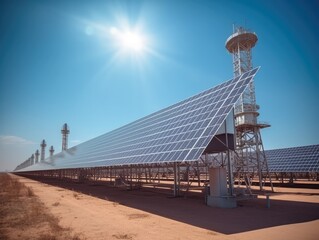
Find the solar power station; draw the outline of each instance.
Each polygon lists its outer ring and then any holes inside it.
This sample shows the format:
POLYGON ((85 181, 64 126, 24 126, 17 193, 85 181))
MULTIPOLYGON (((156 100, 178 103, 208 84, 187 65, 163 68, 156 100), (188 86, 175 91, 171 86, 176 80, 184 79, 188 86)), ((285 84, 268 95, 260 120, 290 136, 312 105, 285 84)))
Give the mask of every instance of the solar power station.
POLYGON ((14 171, 18 174, 66 179, 80 182, 89 181, 103 181, 114 186, 132 189, 147 187, 165 189, 175 196, 185 195, 192 191, 202 191, 207 205, 226 208, 236 207, 236 196, 254 197, 251 190, 254 183, 258 183, 260 190, 264 190, 267 177, 272 190, 272 183, 271 176, 276 176, 280 173, 283 180, 284 174, 289 173, 293 177, 293 173, 315 174, 318 179, 319 165, 319 145, 264 151, 260 130, 271 125, 257 121, 259 107, 256 103, 254 78, 259 69, 252 67, 251 50, 257 42, 257 35, 240 27, 235 29, 233 33, 226 41, 226 48, 233 55, 234 78, 182 101, 105 134, 68 149, 68 137, 70 130, 67 124, 62 125, 62 151, 55 154, 51 145, 49 157, 45 157, 46 140, 41 141, 40 148, 31 157, 16 167, 14 171))
MULTIPOLYGON (((150 115, 91 140, 52 156, 38 164, 32 164, 31 158, 16 168, 17 172, 69 169, 75 169, 138 165, 172 163, 180 163, 198 161, 205 151, 212 153, 217 152, 219 148, 215 148, 209 144, 213 142, 214 136, 224 133, 226 142, 231 141, 226 133, 228 128, 233 130, 233 126, 227 126, 226 118, 229 116, 233 118, 232 112, 235 104, 248 85, 252 80, 259 68, 255 68, 222 84, 187 99, 150 115)), ((225 146, 221 149, 229 151, 229 147, 221 141, 225 146)), ((43 139, 42 146, 45 142, 43 139)))

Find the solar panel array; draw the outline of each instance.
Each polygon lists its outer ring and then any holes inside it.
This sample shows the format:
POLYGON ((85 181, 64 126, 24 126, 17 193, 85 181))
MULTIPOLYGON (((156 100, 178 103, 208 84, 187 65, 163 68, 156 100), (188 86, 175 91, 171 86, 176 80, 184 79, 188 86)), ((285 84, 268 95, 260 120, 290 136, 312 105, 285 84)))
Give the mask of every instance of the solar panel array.
POLYGON ((265 151, 268 163, 269 171, 272 172, 292 172, 296 173, 309 172, 319 172, 319 145, 311 145, 309 146, 305 146, 289 148, 269 150, 265 151))
MULTIPOLYGON (((238 100, 259 69, 258 67, 219 85, 171 106, 163 109, 115 130, 93 139, 46 159, 52 165, 52 169, 74 168, 140 164, 191 161, 199 159, 201 155, 228 115, 232 110, 235 104, 238 100)), ((27 170, 31 170, 35 169, 35 165, 28 167, 27 170)))

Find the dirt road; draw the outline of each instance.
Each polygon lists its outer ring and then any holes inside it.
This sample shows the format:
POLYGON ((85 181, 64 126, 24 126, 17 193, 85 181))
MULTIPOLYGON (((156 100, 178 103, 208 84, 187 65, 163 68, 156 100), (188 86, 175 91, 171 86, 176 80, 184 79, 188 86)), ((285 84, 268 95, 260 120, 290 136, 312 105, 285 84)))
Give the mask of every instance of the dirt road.
POLYGON ((63 182, 48 179, 40 182, 18 176, 20 181, 32 189, 53 215, 59 217, 61 226, 71 228, 75 233, 79 233, 88 239, 184 239, 206 239, 222 240, 233 239, 270 239, 275 240, 292 239, 319 239, 319 190, 314 190, 298 193, 285 192, 283 188, 278 193, 272 197, 271 208, 267 210, 265 198, 242 202, 237 209, 218 209, 205 206, 202 199, 194 197, 184 198, 171 198, 164 194, 156 193, 148 190, 128 191, 99 185, 79 184, 71 182, 63 182))

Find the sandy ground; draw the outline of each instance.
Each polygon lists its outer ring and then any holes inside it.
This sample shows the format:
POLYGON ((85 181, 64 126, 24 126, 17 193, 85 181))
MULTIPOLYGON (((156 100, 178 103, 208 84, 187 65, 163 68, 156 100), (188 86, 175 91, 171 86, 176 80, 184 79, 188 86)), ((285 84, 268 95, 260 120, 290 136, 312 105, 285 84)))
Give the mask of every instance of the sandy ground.
POLYGON ((88 239, 181 239, 206 239, 222 240, 231 239, 249 239, 296 240, 319 239, 319 189, 298 189, 276 188, 276 193, 271 194, 271 207, 267 209, 265 197, 247 201, 241 201, 236 209, 222 209, 207 207, 200 195, 191 195, 186 198, 172 198, 165 194, 144 189, 131 191, 106 186, 99 184, 82 184, 43 178, 40 182, 22 177, 18 177, 25 185, 32 188, 34 192, 51 212, 60 219, 60 224, 64 227, 71 228, 73 232, 79 233, 88 239))

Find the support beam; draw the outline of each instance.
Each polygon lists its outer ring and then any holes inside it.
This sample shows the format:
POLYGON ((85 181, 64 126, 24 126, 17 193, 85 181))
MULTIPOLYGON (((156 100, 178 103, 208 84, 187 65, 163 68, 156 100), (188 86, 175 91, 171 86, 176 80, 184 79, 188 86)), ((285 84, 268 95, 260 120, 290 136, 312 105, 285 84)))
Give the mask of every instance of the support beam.
POLYGON ((174 179, 173 194, 174 197, 178 197, 179 195, 179 187, 180 183, 179 174, 179 164, 175 162, 174 161, 173 167, 174 175, 174 179))

